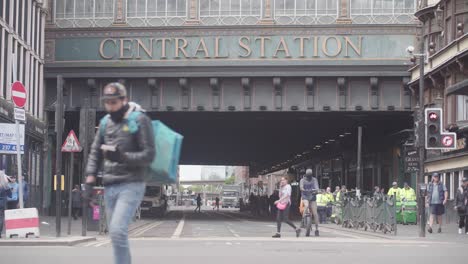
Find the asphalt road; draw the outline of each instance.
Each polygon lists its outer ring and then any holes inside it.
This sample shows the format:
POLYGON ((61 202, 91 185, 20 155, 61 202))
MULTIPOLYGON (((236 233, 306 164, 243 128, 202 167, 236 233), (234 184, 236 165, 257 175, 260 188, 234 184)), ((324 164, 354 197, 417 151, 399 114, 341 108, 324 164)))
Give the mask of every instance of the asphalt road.
MULTIPOLYGON (((325 227, 321 229, 321 237, 296 237, 291 227, 285 225, 282 239, 270 238, 275 231, 275 225, 273 221, 257 220, 229 211, 216 212, 209 210, 199 213, 188 210, 172 212, 161 220, 151 221, 130 233, 133 259, 135 264, 158 263, 214 263, 218 264, 241 263, 283 263, 291 261, 307 263, 311 262, 332 263, 413 263, 468 263, 468 244, 458 242, 439 242, 432 240, 388 239, 353 233, 325 227)), ((74 247, 0 247, 0 263, 29 263, 40 264, 63 263, 72 264, 95 263, 103 264, 112 263, 112 248, 107 237, 101 237, 98 241, 79 245, 74 247)))

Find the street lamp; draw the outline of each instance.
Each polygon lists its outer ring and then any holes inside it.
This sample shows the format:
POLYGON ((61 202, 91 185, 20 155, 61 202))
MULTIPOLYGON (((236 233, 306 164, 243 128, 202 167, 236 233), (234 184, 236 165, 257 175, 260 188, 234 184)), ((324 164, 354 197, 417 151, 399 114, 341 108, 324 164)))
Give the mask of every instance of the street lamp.
MULTIPOLYGON (((414 58, 419 58, 419 97, 418 104, 415 108, 415 116, 414 114, 416 128, 415 131, 415 145, 417 146, 419 155, 419 170, 416 177, 416 181, 418 186, 418 189, 422 189, 424 186, 424 177, 425 139, 423 118, 424 108, 424 65, 426 56, 424 52, 424 40, 421 40, 420 54, 415 54, 414 52, 415 48, 412 46, 408 46, 406 50, 408 54, 414 58)), ((425 201, 424 192, 419 191, 418 200, 418 208, 420 230, 419 231, 419 237, 425 237, 425 225, 426 221, 425 208, 425 201)))

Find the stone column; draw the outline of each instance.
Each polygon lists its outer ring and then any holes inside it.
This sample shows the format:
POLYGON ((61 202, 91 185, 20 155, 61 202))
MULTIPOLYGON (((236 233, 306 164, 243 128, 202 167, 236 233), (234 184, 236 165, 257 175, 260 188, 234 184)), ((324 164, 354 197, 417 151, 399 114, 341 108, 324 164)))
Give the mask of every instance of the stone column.
POLYGON ((275 22, 273 18, 273 0, 262 0, 263 2, 262 10, 261 19, 258 23, 258 24, 263 25, 271 25, 275 24, 275 22))
POLYGON ((199 0, 189 0, 187 1, 188 7, 188 13, 187 20, 185 24, 188 25, 198 25, 200 24, 199 13, 199 0))
POLYGON ((338 18, 336 22, 338 24, 351 24, 352 22, 351 18, 350 17, 350 8, 349 10, 350 2, 352 0, 341 0, 337 3, 339 4, 338 8, 339 10, 339 14, 338 18))
POLYGON ((113 25, 122 26, 127 24, 126 15, 127 4, 127 0, 116 0, 114 4, 115 4, 115 8, 114 9, 115 11, 114 16, 114 20, 113 25))

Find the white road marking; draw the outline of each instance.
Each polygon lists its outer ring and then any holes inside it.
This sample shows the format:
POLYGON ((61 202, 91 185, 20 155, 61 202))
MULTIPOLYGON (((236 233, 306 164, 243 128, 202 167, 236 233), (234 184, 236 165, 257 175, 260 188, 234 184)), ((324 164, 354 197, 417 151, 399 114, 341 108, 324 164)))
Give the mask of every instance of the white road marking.
POLYGON ((179 223, 176 229, 171 237, 173 239, 179 239, 182 233, 184 227, 185 221, 185 214, 184 214, 180 221, 179 222, 179 223))
POLYGON ((229 231, 231 232, 234 237, 238 238, 241 236, 237 234, 230 226, 226 226, 229 231))
POLYGON ((164 222, 156 222, 150 225, 145 228, 138 230, 134 233, 133 232, 132 237, 137 237, 142 235, 148 231, 155 228, 163 223, 164 222))

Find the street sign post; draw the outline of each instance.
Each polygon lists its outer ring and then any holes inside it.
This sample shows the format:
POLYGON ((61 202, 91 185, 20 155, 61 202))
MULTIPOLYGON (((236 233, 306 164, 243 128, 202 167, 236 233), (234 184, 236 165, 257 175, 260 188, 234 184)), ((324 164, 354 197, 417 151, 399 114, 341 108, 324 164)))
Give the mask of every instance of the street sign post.
POLYGON ((78 139, 76 135, 73 130, 71 130, 68 135, 62 146, 61 152, 70 152, 72 153, 75 152, 79 152, 81 151, 81 147, 78 139))
MULTIPOLYGON (((20 186, 19 191, 19 205, 20 209, 24 208, 23 193, 24 190, 23 185, 23 180, 21 156, 21 149, 20 129, 20 125, 19 121, 25 121, 25 117, 24 110, 22 112, 21 110, 26 103, 27 99, 27 95, 26 90, 23 84, 19 81, 15 81, 11 86, 11 97, 15 105, 19 110, 18 115, 16 113, 18 110, 15 109, 15 115, 16 139, 17 170, 17 175, 19 186, 20 186), (23 112, 23 115, 19 114, 23 112)), ((13 67, 14 71, 13 75, 13 79, 16 80, 16 56, 17 55, 13 54, 13 67)))
MULTIPOLYGON (((72 129, 69 133, 62 146, 62 152, 66 152, 70 153, 70 164, 68 182, 68 191, 69 195, 68 204, 68 226, 67 235, 71 235, 72 201, 71 197, 72 197, 73 176, 74 168, 74 153, 76 152, 80 152, 82 149, 80 145, 80 143, 76 135, 72 129)), ((82 217, 85 217, 84 213, 82 217)))
POLYGON ((18 81, 17 81, 13 83, 11 87, 11 96, 14 103, 17 108, 22 108, 25 106, 27 98, 26 90, 22 83, 18 81))
POLYGON ((20 108, 14 108, 14 119, 16 120, 25 122, 26 120, 26 114, 24 109, 20 108))
POLYGON ((405 164, 405 172, 411 173, 414 172, 418 172, 419 170, 419 165, 420 159, 419 154, 417 148, 408 146, 408 147, 405 148, 405 154, 404 158, 405 164))

